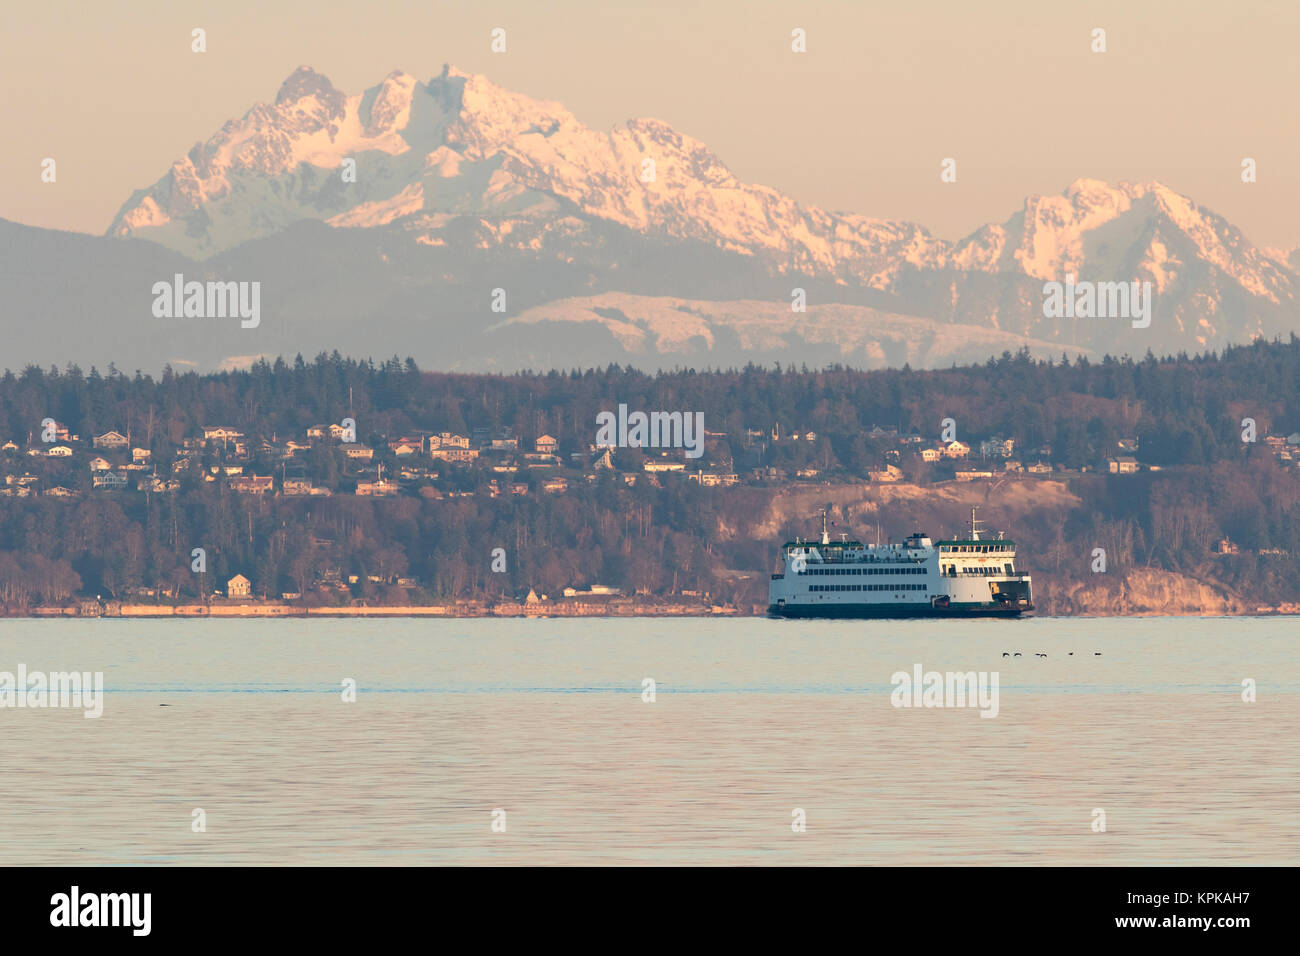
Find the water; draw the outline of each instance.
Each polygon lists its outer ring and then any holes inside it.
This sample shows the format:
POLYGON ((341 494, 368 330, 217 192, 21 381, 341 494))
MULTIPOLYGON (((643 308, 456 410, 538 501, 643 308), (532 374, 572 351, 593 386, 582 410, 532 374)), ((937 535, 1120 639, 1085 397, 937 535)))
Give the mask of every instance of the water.
POLYGON ((0 669, 104 671, 104 716, 89 721, 77 710, 0 709, 2 864, 749 864, 1294 864, 1300 860, 1300 659, 1295 618, 1148 618, 944 622, 799 622, 762 620, 534 620, 0 621, 0 669), (901 709, 890 706, 891 675, 920 663, 927 670, 999 672, 1000 714, 985 720, 973 709, 901 709), (1258 681, 1258 702, 1240 700, 1244 677, 1258 681), (344 678, 358 682, 357 703, 340 699, 344 678), (806 811, 807 832, 790 830, 795 807, 806 811), (642 679, 656 680, 656 702, 642 701, 642 679), (506 833, 491 832, 496 808, 506 810, 506 833), (190 829, 195 807, 206 813, 206 833, 190 829), (1105 810, 1106 832, 1093 832, 1094 809, 1105 810))

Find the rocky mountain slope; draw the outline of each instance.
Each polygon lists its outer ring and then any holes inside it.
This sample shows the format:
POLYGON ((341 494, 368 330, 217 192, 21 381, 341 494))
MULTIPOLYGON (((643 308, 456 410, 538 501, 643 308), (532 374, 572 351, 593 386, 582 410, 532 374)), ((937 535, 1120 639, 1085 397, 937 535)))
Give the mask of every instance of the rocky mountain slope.
POLYGON ((558 103, 536 100, 449 67, 426 82, 396 71, 366 91, 348 95, 306 66, 288 76, 272 103, 257 105, 179 158, 161 178, 123 203, 105 241, 140 240, 157 251, 132 253, 140 272, 102 280, 132 291, 106 297, 85 286, 105 258, 75 242, 28 236, 22 226, 8 229, 14 264, 0 276, 8 296, 47 316, 30 335, 33 361, 60 343, 45 336, 80 300, 96 299, 108 327, 131 327, 114 340, 142 338, 156 347, 128 360, 156 366, 170 359, 207 367, 256 355, 359 345, 371 352, 411 354, 432 368, 505 368, 573 361, 714 365, 779 355, 786 360, 874 365, 966 361, 1025 345, 1040 354, 1200 351, 1299 329, 1297 251, 1256 249, 1231 223, 1165 185, 1075 181, 1061 195, 1027 197, 1022 209, 953 243, 916 224, 821 209, 736 177, 707 146, 656 119, 637 119, 605 132, 590 129, 558 103), (262 282, 265 306, 259 329, 242 331, 152 318, 147 290, 178 266, 192 278, 262 282), (1069 275, 1098 282, 1150 282, 1155 296, 1151 326, 1137 330, 1124 318, 1063 318, 1044 315, 1044 284, 1069 275), (68 247, 67 285, 51 290, 31 287, 30 277, 56 268, 24 248, 68 247), (790 309, 797 288, 807 297, 807 313, 790 309))

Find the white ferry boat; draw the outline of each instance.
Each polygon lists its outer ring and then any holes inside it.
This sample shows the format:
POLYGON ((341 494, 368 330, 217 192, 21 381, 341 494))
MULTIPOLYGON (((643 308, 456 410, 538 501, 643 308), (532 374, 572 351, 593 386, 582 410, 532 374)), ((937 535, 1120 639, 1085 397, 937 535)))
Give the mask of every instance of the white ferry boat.
POLYGON ((1030 575, 1015 570, 1016 543, 1002 538, 984 538, 972 508, 970 538, 934 542, 924 533, 916 532, 899 544, 867 545, 846 538, 833 542, 827 532, 825 512, 820 542, 797 540, 783 545, 783 572, 772 575, 769 590, 769 614, 781 617, 832 618, 877 618, 982 616, 1017 617, 1033 610, 1030 575))

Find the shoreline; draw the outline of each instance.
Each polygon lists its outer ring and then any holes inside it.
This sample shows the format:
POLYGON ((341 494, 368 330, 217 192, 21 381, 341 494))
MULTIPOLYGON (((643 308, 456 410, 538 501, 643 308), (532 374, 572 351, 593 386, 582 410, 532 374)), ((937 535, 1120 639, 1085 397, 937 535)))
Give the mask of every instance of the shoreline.
POLYGON ((134 605, 112 603, 96 610, 83 607, 30 608, 24 613, 0 613, 0 619, 203 619, 322 618, 445 618, 452 619, 522 617, 528 618, 561 617, 619 618, 624 617, 720 617, 761 616, 734 607, 635 603, 526 605, 514 603, 500 603, 493 605, 390 605, 321 607, 271 603, 192 605, 134 605))
MULTIPOLYGON (((21 614, 0 610, 0 620, 173 619, 439 618, 444 619, 537 618, 573 617, 578 618, 767 618, 766 607, 750 610, 723 606, 652 604, 637 603, 526 605, 507 603, 492 605, 408 605, 336 607, 309 607, 274 603, 199 605, 118 605, 114 603, 95 612, 82 607, 30 608, 21 614)), ((1022 619, 1094 619, 1154 617, 1197 617, 1240 618, 1300 616, 1300 604, 1285 603, 1277 607, 1258 607, 1250 611, 1226 612, 1222 609, 1183 609, 1134 611, 1112 614, 1082 613, 1049 614, 1037 612, 1022 619)))

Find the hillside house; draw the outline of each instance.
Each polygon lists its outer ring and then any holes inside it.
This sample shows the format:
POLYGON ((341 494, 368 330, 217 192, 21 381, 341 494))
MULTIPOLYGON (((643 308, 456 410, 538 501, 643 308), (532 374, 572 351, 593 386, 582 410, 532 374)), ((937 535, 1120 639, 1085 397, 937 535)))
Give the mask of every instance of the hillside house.
POLYGON ((273 478, 269 476, 262 477, 254 476, 238 476, 230 479, 228 483, 230 488, 236 492, 242 494, 264 495, 273 491, 273 478))

